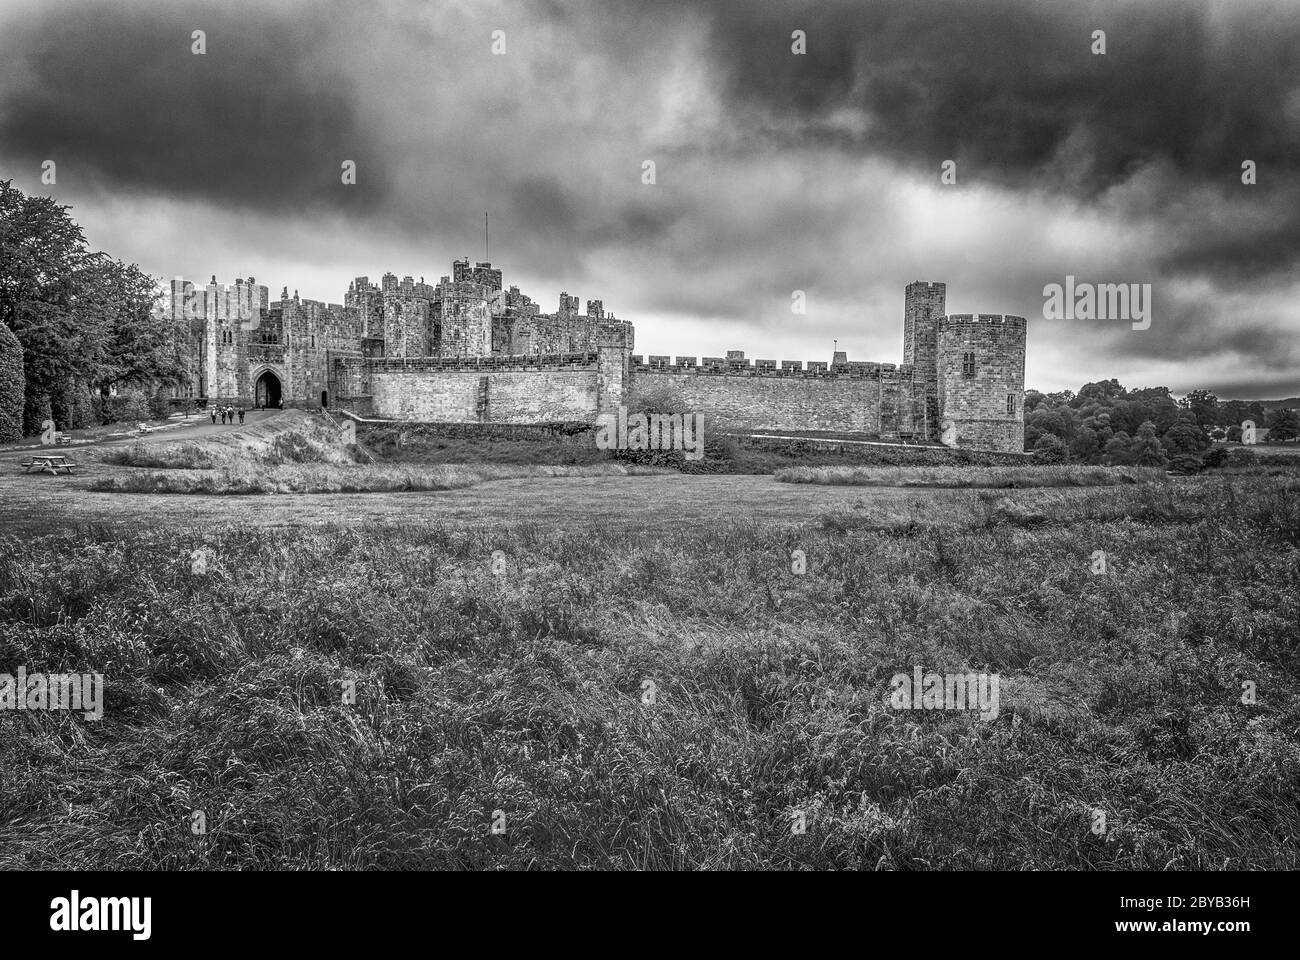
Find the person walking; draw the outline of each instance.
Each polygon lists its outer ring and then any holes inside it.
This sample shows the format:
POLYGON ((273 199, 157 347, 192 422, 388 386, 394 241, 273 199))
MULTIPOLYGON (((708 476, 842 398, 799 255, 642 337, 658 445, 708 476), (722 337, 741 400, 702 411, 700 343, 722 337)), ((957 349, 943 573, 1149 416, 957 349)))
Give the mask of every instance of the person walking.
POLYGON ((241 406, 238 411, 239 424, 240 422, 241 426, 245 421, 245 409, 241 406))
POLYGON ((217 416, 216 409, 212 408, 210 411, 211 420, 213 425, 215 425, 217 421, 217 416))
POLYGON ((226 409, 227 416, 231 425, 233 425, 235 421, 235 411, 232 406, 228 406, 226 409))
POLYGON ((227 422, 227 417, 226 412, 223 407, 220 412, 220 416, 221 422, 224 426, 227 422))

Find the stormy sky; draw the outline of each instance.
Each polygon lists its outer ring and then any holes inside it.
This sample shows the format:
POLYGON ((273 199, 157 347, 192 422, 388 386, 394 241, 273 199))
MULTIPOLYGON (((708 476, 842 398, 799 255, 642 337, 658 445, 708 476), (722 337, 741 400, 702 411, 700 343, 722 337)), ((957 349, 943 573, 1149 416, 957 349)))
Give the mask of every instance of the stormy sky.
POLYGON ((637 353, 705 356, 742 348, 750 358, 828 360, 835 339, 853 360, 900 361, 903 286, 915 279, 947 282, 949 312, 1019 313, 1030 318, 1026 385, 1052 391, 1115 375, 1128 386, 1210 387, 1226 398, 1300 395, 1300 4, 1297 0, 815 0, 601 0, 201 2, 186 0, 0 0, 0 178, 70 205, 93 245, 163 278, 243 278, 338 303, 352 277, 392 272, 435 281, 456 257, 484 258, 483 213, 491 215, 490 259, 549 313, 563 289, 636 322, 637 353), (1149 330, 1122 320, 1045 320, 1043 287, 1069 276, 1093 283, 1151 283, 1153 312, 1149 330), (342 184, 342 161, 356 161, 357 184, 342 184), (44 160, 56 162, 57 184, 40 183, 44 160), (1255 161, 1258 183, 1242 184, 1243 161, 1255 161), (805 291, 807 313, 791 312, 792 291, 805 291), (205 31, 206 54, 192 53, 192 31, 205 31), (792 53, 792 31, 806 33, 806 54, 792 53), (1106 55, 1093 54, 1093 31, 1105 31, 1106 55), (955 161, 956 184, 940 182, 947 160, 955 161), (493 31, 504 31, 505 54, 493 54, 493 31), (655 162, 655 184, 643 183, 643 162, 655 162))

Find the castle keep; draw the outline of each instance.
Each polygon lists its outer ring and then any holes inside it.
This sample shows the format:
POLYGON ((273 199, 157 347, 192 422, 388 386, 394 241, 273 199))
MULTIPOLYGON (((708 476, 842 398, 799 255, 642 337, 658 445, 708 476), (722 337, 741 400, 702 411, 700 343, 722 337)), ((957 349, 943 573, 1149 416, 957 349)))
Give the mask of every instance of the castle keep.
POLYGON ((527 424, 594 421, 598 415, 665 385, 715 425, 767 431, 824 431, 1015 452, 1022 451, 1026 320, 1020 316, 945 314, 945 284, 912 282, 904 293, 902 365, 850 361, 839 351, 830 362, 747 360, 741 351, 705 358, 634 355, 634 328, 591 299, 582 313, 578 298, 562 292, 555 313, 546 313, 517 287, 503 288, 501 269, 462 259, 435 285, 387 273, 377 285, 360 276, 352 282, 341 305, 301 299, 284 289, 275 303, 253 278, 237 280, 233 289, 173 282, 170 308, 189 319, 191 380, 180 395, 246 404, 342 407, 366 416, 432 422, 527 424))

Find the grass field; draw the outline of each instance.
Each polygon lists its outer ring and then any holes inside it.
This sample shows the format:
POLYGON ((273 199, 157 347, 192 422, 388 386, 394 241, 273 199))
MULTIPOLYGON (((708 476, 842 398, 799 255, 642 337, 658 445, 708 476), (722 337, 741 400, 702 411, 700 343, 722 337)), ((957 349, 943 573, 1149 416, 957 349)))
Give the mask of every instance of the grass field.
POLYGON ((1163 481, 1166 472, 1156 468, 1029 464, 1022 466, 851 467, 794 467, 776 471, 775 478, 780 482, 859 486, 903 486, 969 488, 1085 487, 1163 481))
POLYGON ((506 464, 447 464, 430 466, 392 465, 281 464, 255 467, 235 467, 216 470, 192 469, 149 470, 101 477, 91 483, 91 490, 135 493, 233 495, 437 491, 461 489, 486 482, 526 478, 565 478, 651 475, 669 472, 665 469, 609 462, 572 466, 518 465, 506 464))
MULTIPOLYGON (((936 868, 1294 868, 1300 865, 1300 691, 1300 485, 1291 478, 1197 479, 1094 489, 963 492, 932 510, 887 495, 793 523, 698 520, 650 530, 617 520, 562 528, 500 515, 491 524, 385 523, 352 528, 189 525, 90 526, 0 543, 0 671, 103 672, 108 703, 98 724, 59 712, 0 712, 0 867, 936 868), (890 709, 890 677, 918 666, 928 671, 995 671, 1002 678, 999 715, 890 709), (1095 576, 1096 551, 1107 552, 1107 573, 1095 576), (1255 684, 1256 703, 1242 703, 1244 681, 1255 684), (805 573, 792 572, 794 550, 806 555, 805 573), (192 832, 194 811, 203 811, 206 834, 192 832), (342 703, 345 680, 355 685, 355 704, 342 703)), ((689 478, 728 494, 726 478, 689 478)))

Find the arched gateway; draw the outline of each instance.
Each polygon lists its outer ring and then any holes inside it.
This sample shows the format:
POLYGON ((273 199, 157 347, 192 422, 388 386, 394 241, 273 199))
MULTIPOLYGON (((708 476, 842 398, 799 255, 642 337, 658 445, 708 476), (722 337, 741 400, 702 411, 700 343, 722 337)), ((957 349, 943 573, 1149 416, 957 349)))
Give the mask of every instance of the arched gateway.
POLYGON ((255 381, 255 403, 260 408, 275 408, 280 405, 282 396, 281 380, 276 373, 268 369, 261 373, 255 381))

